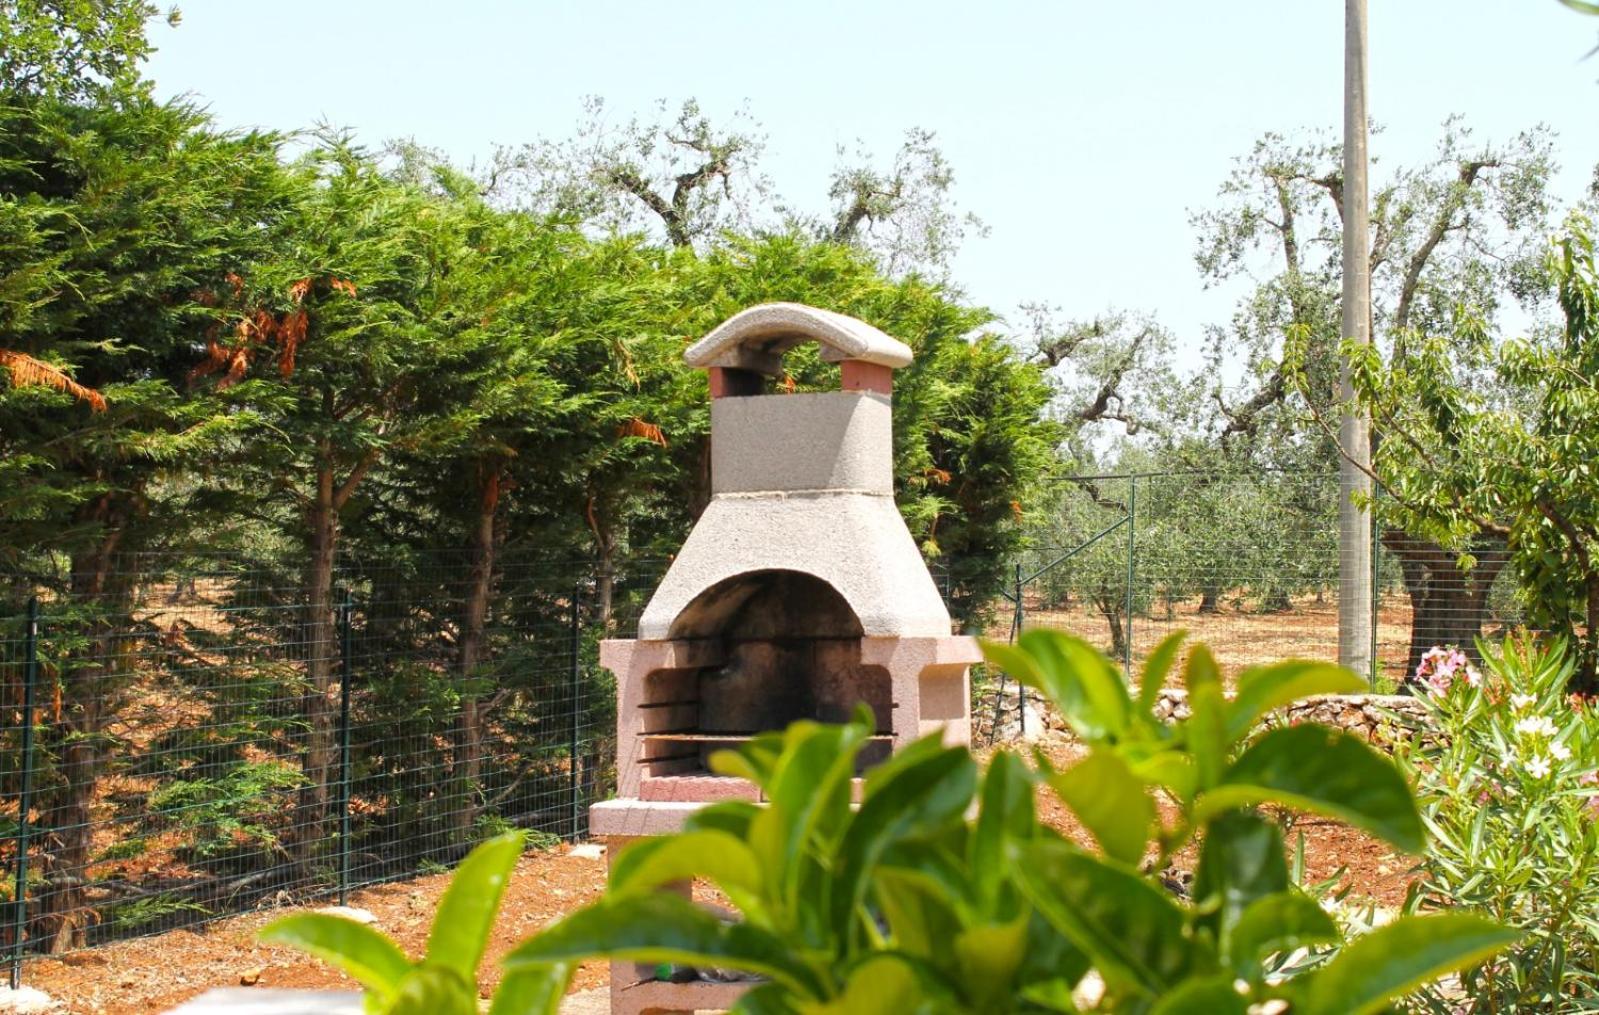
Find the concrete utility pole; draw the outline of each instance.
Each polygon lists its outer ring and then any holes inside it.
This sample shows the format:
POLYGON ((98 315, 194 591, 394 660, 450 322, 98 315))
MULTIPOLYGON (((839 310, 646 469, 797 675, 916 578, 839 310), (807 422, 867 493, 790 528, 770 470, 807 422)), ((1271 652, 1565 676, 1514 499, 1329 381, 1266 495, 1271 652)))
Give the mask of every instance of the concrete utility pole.
MULTIPOLYGON (((1343 358, 1337 395, 1343 406, 1340 425, 1339 542, 1339 663, 1360 673, 1370 673, 1373 661, 1372 536, 1370 511, 1354 503, 1355 497, 1369 498, 1372 488, 1368 471, 1371 450, 1369 420, 1356 409, 1349 361, 1343 358)), ((1367 128, 1367 0, 1346 0, 1345 79, 1343 182, 1342 334, 1345 339, 1366 345, 1371 342, 1367 128)))

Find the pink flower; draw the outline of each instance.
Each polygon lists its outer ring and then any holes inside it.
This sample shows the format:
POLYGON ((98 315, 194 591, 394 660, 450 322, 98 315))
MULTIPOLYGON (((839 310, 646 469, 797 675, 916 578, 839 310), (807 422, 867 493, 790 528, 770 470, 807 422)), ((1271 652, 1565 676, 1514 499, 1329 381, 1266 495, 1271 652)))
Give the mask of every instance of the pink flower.
POLYGON ((1467 683, 1475 687, 1481 685, 1481 676, 1471 665, 1466 655, 1456 647, 1435 646, 1422 655, 1416 670, 1415 679, 1426 684, 1435 693, 1441 695, 1449 690, 1457 673, 1462 674, 1467 683))

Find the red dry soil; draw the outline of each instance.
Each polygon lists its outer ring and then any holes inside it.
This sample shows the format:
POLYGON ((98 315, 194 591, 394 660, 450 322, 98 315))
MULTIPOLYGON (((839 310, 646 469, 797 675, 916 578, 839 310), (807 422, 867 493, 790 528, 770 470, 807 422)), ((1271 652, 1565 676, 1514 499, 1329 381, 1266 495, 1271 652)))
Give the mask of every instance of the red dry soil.
MULTIPOLYGON (((248 980, 259 986, 337 989, 357 989, 355 982, 327 965, 284 947, 257 943, 255 931, 291 909, 262 910, 189 930, 121 942, 64 957, 29 960, 24 967, 23 982, 60 1000, 73 1015, 144 1015, 169 1009, 213 987, 236 986, 248 980)), ((485 997, 498 979, 497 958, 555 918, 599 897, 603 887, 606 861, 570 855, 569 846, 524 855, 511 879, 483 969, 485 997)), ((350 893, 349 905, 372 912, 378 928, 396 939, 409 955, 420 956, 440 896, 449 882, 447 873, 391 883, 350 893)), ((604 965, 595 962, 580 969, 573 989, 596 988, 609 980, 604 965)))
MULTIPOLYGON (((73 1015, 139 1015, 166 1010, 210 988, 247 982, 270 987, 355 988, 353 981, 324 964, 286 948, 256 943, 255 931, 288 909, 255 912, 202 927, 119 943, 57 959, 31 959, 24 969, 24 982, 63 1002, 73 1015)), ((604 887, 605 861, 571 855, 569 846, 525 855, 512 878, 484 967, 486 997, 498 979, 496 960, 513 946, 555 918, 597 898, 604 887)), ((1356 898, 1394 907, 1402 901, 1409 882, 1409 861, 1367 836, 1330 822, 1300 823, 1305 834, 1307 881, 1316 882, 1338 875, 1356 898)), ((408 954, 420 955, 438 901, 449 875, 433 875, 356 891, 349 905, 373 912, 378 928, 395 937, 408 954)), ((1051 794, 1043 790, 1039 796, 1040 817, 1079 841, 1088 841, 1084 832, 1051 794)), ((579 970, 574 991, 603 986, 607 979, 603 963, 589 963, 579 970)), ((1057 765, 1066 763, 1078 750, 1060 739, 1043 745, 1057 765)), ((1191 847, 1176 857, 1176 867, 1190 871, 1195 858, 1191 847)))

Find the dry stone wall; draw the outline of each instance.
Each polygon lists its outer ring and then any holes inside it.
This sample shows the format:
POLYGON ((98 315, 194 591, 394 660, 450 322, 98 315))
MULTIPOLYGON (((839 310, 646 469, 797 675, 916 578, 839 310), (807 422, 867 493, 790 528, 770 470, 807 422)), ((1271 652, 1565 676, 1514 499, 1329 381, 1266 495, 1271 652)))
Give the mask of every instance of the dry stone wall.
MULTIPOLYGON (((1401 695, 1364 694, 1360 695, 1329 695, 1307 699, 1269 717, 1267 722, 1280 723, 1313 722, 1349 731, 1378 746, 1389 746, 1401 739, 1410 739, 1415 729, 1424 729, 1430 724, 1425 709, 1413 696, 1401 695)), ((1013 685, 1003 696, 988 692, 973 706, 976 744, 1035 739, 1047 732, 1070 735, 1061 716, 1030 693, 1025 709, 1025 724, 1021 721, 1022 711, 1019 697, 1013 685)), ((1161 692, 1154 705, 1155 716, 1163 722, 1183 721, 1190 713, 1185 689, 1167 688, 1161 692)))

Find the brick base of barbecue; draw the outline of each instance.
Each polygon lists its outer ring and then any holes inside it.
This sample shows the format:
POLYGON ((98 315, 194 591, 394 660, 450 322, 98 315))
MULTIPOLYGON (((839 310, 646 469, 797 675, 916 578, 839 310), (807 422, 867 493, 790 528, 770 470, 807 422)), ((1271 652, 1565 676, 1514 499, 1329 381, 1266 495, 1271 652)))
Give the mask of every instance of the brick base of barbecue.
POLYGON ((759 788, 746 780, 718 775, 648 776, 641 779, 639 799, 644 802, 711 802, 729 799, 760 800, 759 788))

